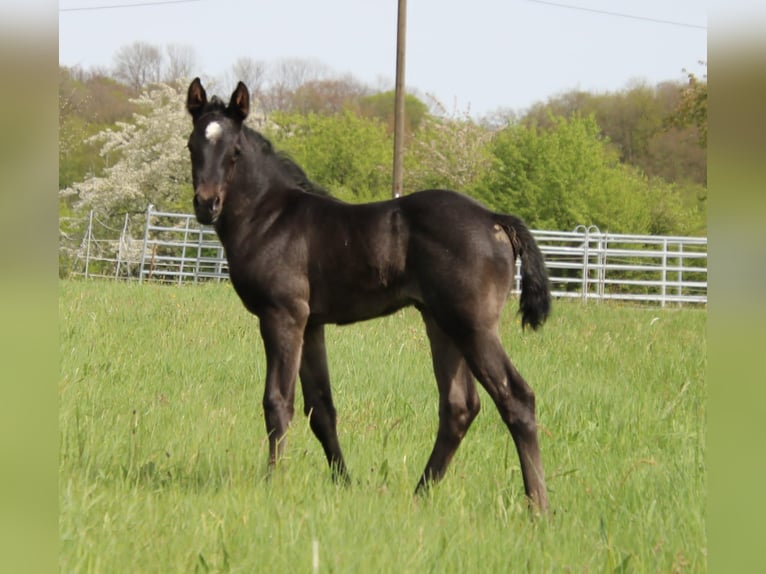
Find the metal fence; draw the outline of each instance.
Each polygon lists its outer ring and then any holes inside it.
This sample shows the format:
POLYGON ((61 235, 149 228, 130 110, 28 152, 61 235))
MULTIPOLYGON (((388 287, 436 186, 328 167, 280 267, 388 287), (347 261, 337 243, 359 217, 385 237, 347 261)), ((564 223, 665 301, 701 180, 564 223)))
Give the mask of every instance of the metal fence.
MULTIPOLYGON (((707 238, 634 235, 603 233, 595 227, 579 226, 571 232, 531 230, 545 257, 554 296, 587 300, 616 300, 658 303, 663 306, 670 304, 707 304, 707 238)), ((93 273, 91 263, 95 251, 92 219, 77 258, 81 264, 73 274, 179 284, 188 282, 228 280, 228 266, 223 249, 212 228, 198 225, 193 215, 161 212, 150 206, 147 212, 143 240, 127 237, 127 221, 119 240, 112 240, 112 256, 99 256, 99 274, 93 273)), ((517 265, 515 293, 520 289, 520 270, 517 265)))
POLYGON ((142 254, 138 274, 138 281, 150 280, 162 282, 171 282, 180 284, 185 281, 195 282, 209 280, 221 281, 228 278, 228 265, 223 248, 212 227, 199 225, 193 215, 154 211, 151 205, 147 212, 142 254))
POLYGON ((134 279, 137 275, 144 241, 132 239, 129 228, 129 215, 125 215, 121 228, 116 228, 102 221, 91 212, 85 221, 73 218, 60 219, 59 258, 59 273, 90 278, 125 279, 134 279), (63 227, 82 228, 82 240, 78 239, 79 235, 77 229, 64 232, 63 227))
MULTIPOLYGON (((650 236, 603 233, 594 226, 588 227, 580 226, 571 232, 532 230, 533 234, 545 256, 554 296, 577 298, 588 300, 618 300, 656 302, 663 306, 669 303, 707 303, 707 237, 650 236)), ((517 290, 519 279, 517 266, 517 290)))

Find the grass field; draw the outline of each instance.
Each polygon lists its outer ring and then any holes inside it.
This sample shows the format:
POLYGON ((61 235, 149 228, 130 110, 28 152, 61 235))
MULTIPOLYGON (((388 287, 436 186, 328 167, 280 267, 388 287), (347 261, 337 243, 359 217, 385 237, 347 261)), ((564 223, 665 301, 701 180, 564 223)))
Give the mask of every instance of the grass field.
POLYGON ((437 423, 437 395, 424 328, 412 309, 376 321, 327 330, 330 367, 339 419, 339 435, 354 482, 348 489, 334 485, 320 447, 303 416, 300 390, 285 460, 269 480, 265 473, 267 446, 261 407, 265 362, 255 318, 246 313, 228 284, 178 287, 67 281, 60 288, 59 479, 61 572, 414 572, 706 572, 705 503, 705 310, 641 308, 559 301, 543 331, 522 333, 511 301, 501 333, 512 360, 535 390, 552 513, 533 520, 526 509, 518 460, 509 435, 483 389, 481 410, 442 483, 421 499, 411 496, 434 441, 437 423))

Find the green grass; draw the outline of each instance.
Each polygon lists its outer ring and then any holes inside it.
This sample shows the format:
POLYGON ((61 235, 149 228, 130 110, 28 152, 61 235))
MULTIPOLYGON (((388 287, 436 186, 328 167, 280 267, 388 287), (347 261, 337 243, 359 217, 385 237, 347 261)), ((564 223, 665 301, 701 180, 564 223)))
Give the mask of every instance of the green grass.
POLYGON ((326 330, 341 441, 354 482, 350 488, 334 486, 320 447, 303 416, 300 390, 285 459, 270 479, 266 477, 267 446, 261 405, 265 363, 256 320, 243 309, 229 284, 171 287, 100 282, 62 282, 60 294, 60 567, 62 572, 311 572, 318 556, 318 572, 705 572, 705 310, 641 308, 559 301, 543 331, 522 333, 511 301, 501 332, 511 358, 535 390, 552 514, 536 520, 527 513, 518 461, 511 439, 487 395, 481 390, 482 408, 443 481, 422 499, 411 495, 432 447, 437 425, 437 395, 425 333, 416 311, 408 310, 376 321, 326 330))

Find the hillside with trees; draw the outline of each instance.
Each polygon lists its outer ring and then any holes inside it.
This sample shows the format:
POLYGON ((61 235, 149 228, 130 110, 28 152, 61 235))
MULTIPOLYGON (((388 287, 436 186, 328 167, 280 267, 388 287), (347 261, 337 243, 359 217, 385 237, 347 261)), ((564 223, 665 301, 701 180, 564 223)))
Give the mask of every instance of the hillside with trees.
POLYGON ((129 120, 138 109, 130 100, 135 94, 131 89, 108 75, 94 71, 88 72, 77 69, 60 68, 59 73, 59 187, 64 188, 83 179, 90 174, 97 174, 101 172, 107 160, 101 156, 99 146, 89 138, 121 121, 129 120))
MULTIPOLYGON (((523 112, 476 119, 462 112, 450 112, 438 102, 408 93, 405 168, 405 193, 429 187, 448 187, 472 195, 494 209, 521 214, 533 228, 570 229, 581 223, 614 232, 696 235, 706 234, 706 178, 707 81, 690 74, 687 82, 666 82, 653 87, 636 82, 617 92, 596 94, 577 91, 560 94, 523 112)), ((128 212, 138 230, 148 203, 162 209, 188 211, 192 192, 185 141, 191 127, 184 109, 185 90, 196 58, 192 50, 180 46, 153 50, 136 43, 117 53, 113 70, 59 69, 60 206, 62 237, 77 238, 79 222, 92 210, 116 228, 128 212)), ((248 121, 301 164, 313 179, 347 202, 387 199, 391 192, 393 93, 387 89, 374 89, 311 60, 259 61, 241 57, 222 81, 205 79, 209 92, 227 97, 238 78, 251 87, 253 112, 248 121)))

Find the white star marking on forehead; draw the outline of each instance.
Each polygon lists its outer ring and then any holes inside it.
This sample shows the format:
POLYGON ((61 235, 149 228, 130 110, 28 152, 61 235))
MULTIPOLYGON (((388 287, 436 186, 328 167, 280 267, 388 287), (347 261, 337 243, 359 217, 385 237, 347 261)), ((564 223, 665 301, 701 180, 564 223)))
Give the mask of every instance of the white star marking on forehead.
POLYGON ((223 129, 220 123, 214 121, 207 125, 205 132, 205 136, 208 141, 212 143, 216 143, 220 138, 223 132, 223 129))

